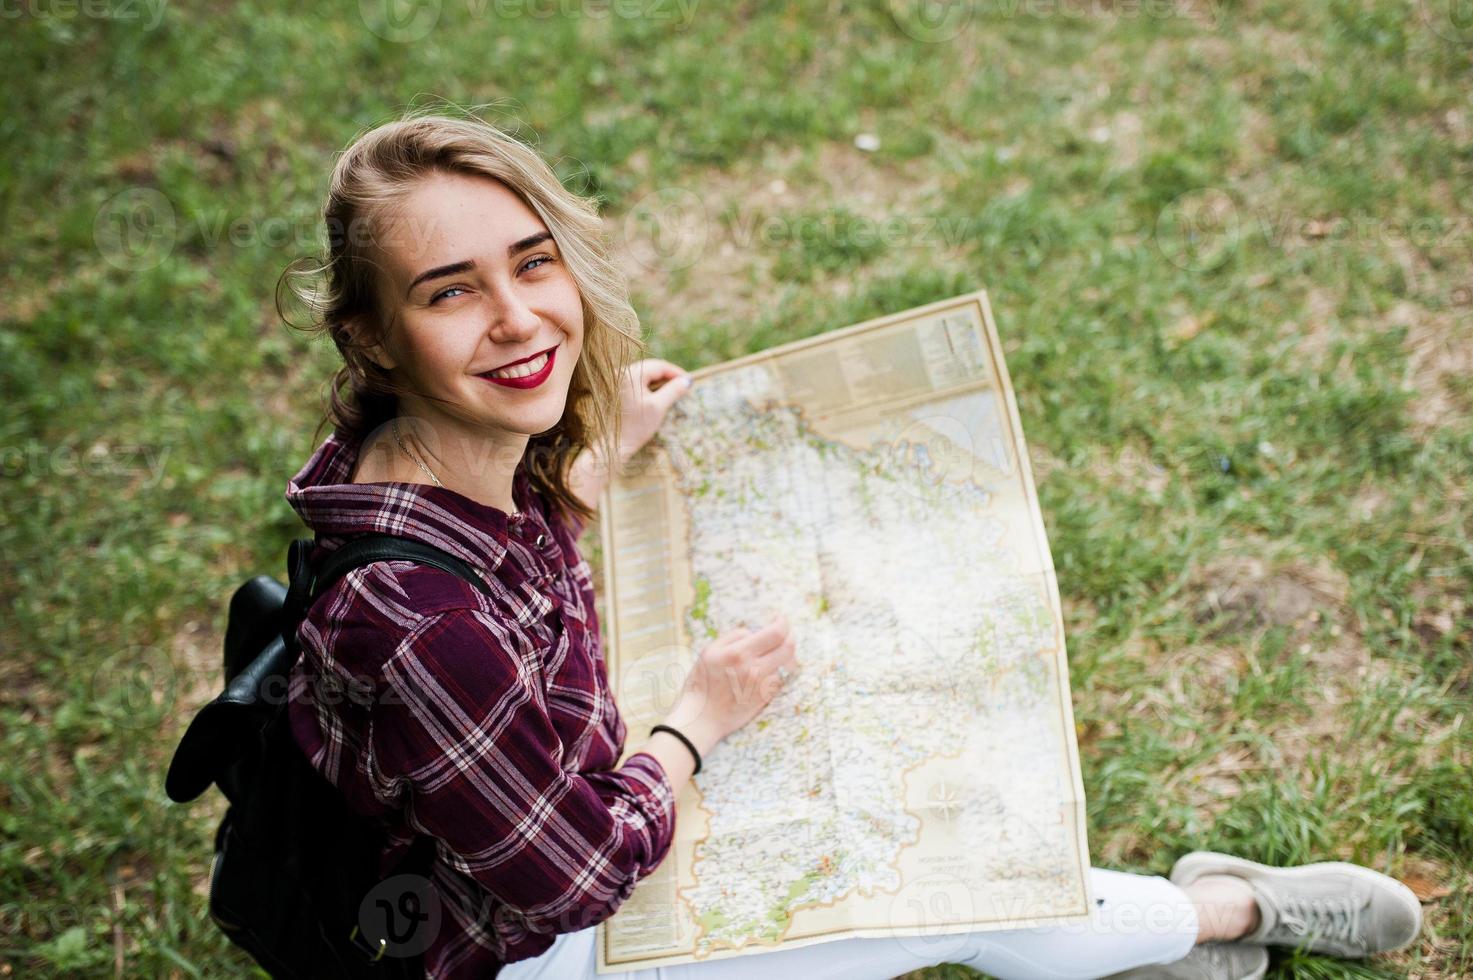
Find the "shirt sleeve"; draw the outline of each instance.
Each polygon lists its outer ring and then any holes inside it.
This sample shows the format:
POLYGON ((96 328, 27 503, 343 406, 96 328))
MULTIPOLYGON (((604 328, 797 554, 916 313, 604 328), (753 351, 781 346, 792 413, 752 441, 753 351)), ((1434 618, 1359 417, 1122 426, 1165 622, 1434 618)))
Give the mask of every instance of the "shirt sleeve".
POLYGON ((384 692, 373 708, 369 736, 369 772, 379 798, 403 803, 411 827, 440 839, 444 858, 502 903, 532 931, 553 934, 576 931, 607 919, 665 856, 673 839, 675 812, 672 788, 660 763, 650 753, 635 753, 618 769, 580 774, 562 768, 562 742, 548 715, 537 671, 518 651, 520 639, 480 610, 460 609, 430 616, 405 638, 384 668, 384 692))

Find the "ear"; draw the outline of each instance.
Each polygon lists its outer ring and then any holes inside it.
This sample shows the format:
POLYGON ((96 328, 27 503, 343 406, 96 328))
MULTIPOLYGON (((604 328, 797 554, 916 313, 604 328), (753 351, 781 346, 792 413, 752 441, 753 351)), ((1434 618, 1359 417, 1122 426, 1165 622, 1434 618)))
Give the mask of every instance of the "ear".
MULTIPOLYGON (((365 355, 382 370, 389 371, 397 366, 397 361, 383 343, 368 346, 364 350, 365 355)), ((354 317, 345 321, 345 326, 355 341, 371 334, 360 317, 354 317)))
POLYGON ((380 345, 371 347, 366 350, 366 355, 383 370, 386 372, 393 370, 397 365, 397 361, 380 345))

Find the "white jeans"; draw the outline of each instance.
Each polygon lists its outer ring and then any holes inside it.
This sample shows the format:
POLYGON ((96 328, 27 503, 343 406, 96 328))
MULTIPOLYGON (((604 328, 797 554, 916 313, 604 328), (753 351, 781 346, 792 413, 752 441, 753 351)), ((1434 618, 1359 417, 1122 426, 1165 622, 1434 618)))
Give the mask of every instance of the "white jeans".
MULTIPOLYGON (((888 980, 913 970, 945 963, 961 964, 1003 980, 1089 980, 1134 967, 1170 963, 1187 956, 1198 934, 1198 914, 1186 894, 1164 878, 1090 869, 1095 906, 1089 924, 923 937, 854 938, 717 960, 601 975, 622 980, 736 980, 789 977, 805 980, 888 980)), ((499 980, 573 980, 596 977, 595 927, 557 936, 553 946, 537 957, 508 965, 499 972, 499 980)))

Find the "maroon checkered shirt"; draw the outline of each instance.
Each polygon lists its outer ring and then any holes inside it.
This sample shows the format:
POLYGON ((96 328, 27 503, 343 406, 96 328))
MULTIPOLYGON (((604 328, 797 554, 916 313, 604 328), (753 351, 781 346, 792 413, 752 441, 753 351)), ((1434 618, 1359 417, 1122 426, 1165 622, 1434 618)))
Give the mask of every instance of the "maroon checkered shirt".
POLYGON ((383 531, 428 543, 470 562, 490 588, 490 596, 445 571, 404 561, 381 561, 349 573, 316 602, 299 633, 303 653, 291 676, 289 716, 296 740, 318 771, 339 788, 354 811, 385 818, 393 829, 379 871, 387 872, 404 857, 416 831, 438 840, 431 880, 443 907, 442 923, 425 955, 427 977, 486 977, 506 963, 535 956, 550 947, 555 935, 587 927, 610 916, 664 857, 673 838, 675 814, 672 786, 657 759, 641 751, 616 768, 627 733, 610 691, 594 607, 590 570, 575 545, 583 521, 559 515, 518 470, 514 483, 515 517, 444 488, 406 483, 349 483, 359 446, 334 432, 290 482, 285 497, 317 536, 314 558, 356 534, 383 531))

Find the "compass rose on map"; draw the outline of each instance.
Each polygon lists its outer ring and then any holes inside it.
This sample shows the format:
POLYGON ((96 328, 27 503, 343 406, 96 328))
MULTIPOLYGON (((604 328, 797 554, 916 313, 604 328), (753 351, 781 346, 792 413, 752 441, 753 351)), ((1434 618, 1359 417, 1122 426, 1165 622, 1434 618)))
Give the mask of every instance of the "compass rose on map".
POLYGON ((961 811, 961 799, 953 785, 942 779, 931 786, 927 793, 927 801, 930 809, 941 817, 949 825, 954 816, 961 811))

